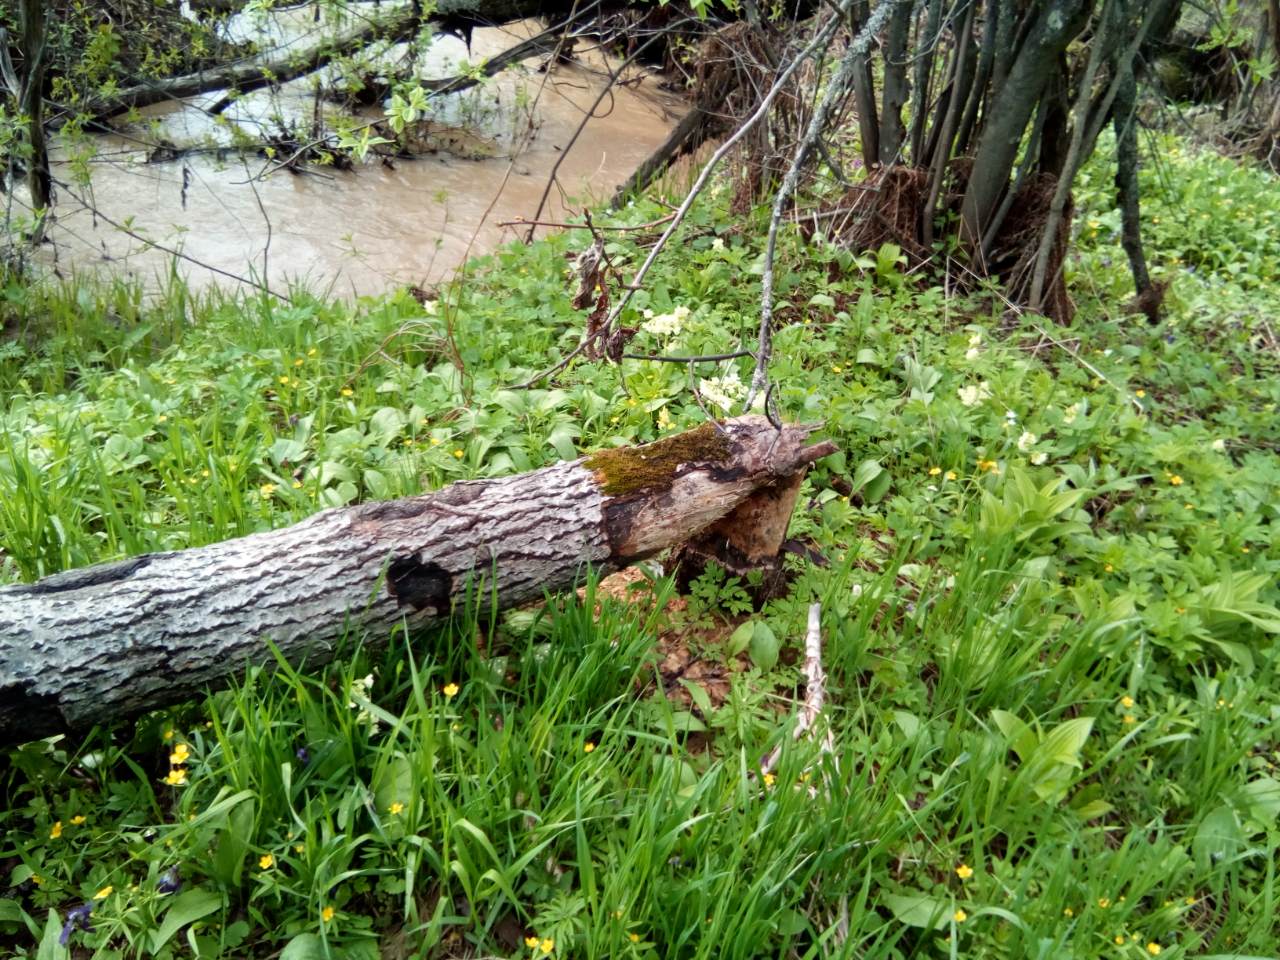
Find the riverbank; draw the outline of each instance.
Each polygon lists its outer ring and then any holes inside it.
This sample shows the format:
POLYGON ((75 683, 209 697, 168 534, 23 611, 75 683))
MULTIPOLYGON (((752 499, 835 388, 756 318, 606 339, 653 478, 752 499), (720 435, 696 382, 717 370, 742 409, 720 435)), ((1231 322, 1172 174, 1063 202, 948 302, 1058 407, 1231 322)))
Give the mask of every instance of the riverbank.
MULTIPOLYGON (((30 953, 61 934, 99 957, 143 943, 161 956, 193 944, 206 956, 415 955, 759 957, 765 955, 1166 957, 1264 955, 1274 950, 1280 723, 1276 542, 1280 388, 1271 279, 1280 209, 1270 178, 1168 140, 1148 202, 1152 259, 1170 285, 1164 326, 1124 315, 1126 272, 1106 164, 1092 163, 1079 183, 1070 327, 1006 311, 997 295, 949 293, 901 274, 893 249, 863 256, 783 238, 778 297, 787 303, 772 370, 784 419, 820 420, 841 449, 807 477, 791 532, 828 563, 799 565, 791 595, 751 614, 738 584, 711 573, 678 602, 654 570, 630 593, 615 584, 490 622, 461 611, 455 629, 378 653, 358 649, 317 676, 252 674, 239 688, 122 728, 10 752, 0 822, 5 866, 0 935, 30 953), (799 698, 805 617, 820 601, 833 754, 789 735, 799 698), (765 777, 758 760, 782 744, 782 762, 765 777)), ((150 550, 181 548, 289 523, 328 505, 416 492, 463 478, 507 474, 702 422, 682 365, 585 363, 534 392, 511 389, 578 343, 586 311, 573 310, 565 257, 588 243, 578 230, 482 257, 445 299, 272 297, 170 287, 151 297, 128 285, 6 286, 0 368, 0 575, 8 581, 150 550)), ((635 304, 636 349, 696 355, 750 344, 758 309, 763 213, 735 216, 721 193, 699 205, 635 304)), ((709 365, 696 378, 711 411, 740 397, 748 360, 709 365)), ((663 218, 663 205, 646 200, 597 222, 630 227, 663 218)), ((609 257, 633 265, 648 242, 643 230, 610 235, 609 257)))

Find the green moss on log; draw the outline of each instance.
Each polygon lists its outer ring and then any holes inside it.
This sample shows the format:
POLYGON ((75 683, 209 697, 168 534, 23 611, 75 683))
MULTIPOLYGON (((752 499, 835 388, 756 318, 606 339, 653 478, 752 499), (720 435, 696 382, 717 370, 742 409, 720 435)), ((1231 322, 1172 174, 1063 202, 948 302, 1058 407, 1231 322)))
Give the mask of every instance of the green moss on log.
POLYGON ((731 454, 731 445, 726 436, 711 423, 705 423, 697 428, 638 447, 622 447, 600 451, 588 458, 584 464, 598 474, 603 491, 609 495, 622 496, 669 487, 682 465, 695 462, 721 462, 731 454))

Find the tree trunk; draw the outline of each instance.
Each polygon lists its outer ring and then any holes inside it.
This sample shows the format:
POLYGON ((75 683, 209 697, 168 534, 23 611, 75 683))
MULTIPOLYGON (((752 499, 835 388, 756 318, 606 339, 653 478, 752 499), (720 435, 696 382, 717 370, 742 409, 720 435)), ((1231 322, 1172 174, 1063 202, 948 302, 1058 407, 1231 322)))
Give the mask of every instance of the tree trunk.
MULTIPOLYGON (((1058 64, 1058 57, 1087 23, 1094 0, 1053 0, 1044 6, 1013 63, 992 104, 990 117, 982 133, 973 162, 973 170, 961 204, 961 236, 975 249, 979 248, 987 226, 1009 184, 1010 175, 1026 126, 1038 104, 1041 94, 1058 64)), ((998 50, 995 57, 998 65, 1003 52, 998 50)))
POLYGON ((23 0, 21 8, 21 39, 24 60, 19 112, 26 118, 30 155, 27 159, 27 181, 31 202, 39 223, 32 234, 38 243, 43 231, 43 223, 52 199, 52 184, 43 117, 44 95, 44 79, 47 59, 46 25, 44 0, 23 0))
POLYGON ((588 565, 605 572, 688 540, 752 498, 791 484, 808 463, 835 450, 829 442, 806 447, 807 426, 787 426, 779 432, 764 418, 746 415, 720 427, 712 423, 640 448, 615 449, 510 478, 458 483, 433 494, 324 511, 295 526, 184 551, 146 555, 49 577, 35 584, 0 587, 0 746, 125 718, 199 695, 206 687, 224 684, 247 665, 273 662, 271 644, 291 663, 324 664, 345 635, 366 632, 375 644, 401 623, 415 630, 446 621, 454 601, 470 589, 507 607, 571 585, 588 565))

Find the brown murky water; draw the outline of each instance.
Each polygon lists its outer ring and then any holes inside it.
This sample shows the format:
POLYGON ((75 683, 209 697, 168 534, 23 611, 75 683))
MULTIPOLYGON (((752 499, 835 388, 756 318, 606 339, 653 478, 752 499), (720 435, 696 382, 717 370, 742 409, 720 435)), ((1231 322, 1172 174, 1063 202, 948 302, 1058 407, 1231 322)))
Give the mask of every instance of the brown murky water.
MULTIPOLYGON (((498 222, 533 215, 552 168, 606 81, 608 62, 590 52, 579 62, 539 74, 536 59, 472 92, 435 103, 436 115, 464 129, 462 152, 485 157, 471 160, 444 151, 386 166, 374 159, 348 173, 316 167, 301 176, 282 170, 258 180, 265 159, 190 155, 182 160, 149 164, 136 139, 100 137, 88 200, 104 217, 127 223, 134 232, 228 273, 255 276, 280 289, 298 279, 343 295, 373 294, 402 283, 430 284, 450 274, 467 255, 487 252, 516 233, 498 222), (520 150, 530 116, 536 133, 520 150)), ((610 194, 666 136, 684 109, 678 99, 659 91, 658 78, 636 69, 604 101, 562 163, 546 215, 554 217, 610 194)), ((120 232, 64 191, 58 198, 54 256, 61 270, 101 269, 150 281, 169 269, 170 256, 120 232)), ((179 144, 221 133, 198 108, 176 106, 154 110, 127 134, 153 140, 157 132, 179 144)), ((309 117, 314 104, 309 81, 289 83, 281 95, 255 94, 243 100, 228 117, 253 124, 274 113, 309 117)), ((529 22, 474 32, 472 63, 502 51, 540 27, 529 22)), ((434 41, 424 73, 449 76, 468 53, 460 40, 444 35, 434 41)), ((189 261, 178 267, 196 286, 233 282, 189 261)), ((66 163, 58 163, 55 178, 70 180, 66 163)))

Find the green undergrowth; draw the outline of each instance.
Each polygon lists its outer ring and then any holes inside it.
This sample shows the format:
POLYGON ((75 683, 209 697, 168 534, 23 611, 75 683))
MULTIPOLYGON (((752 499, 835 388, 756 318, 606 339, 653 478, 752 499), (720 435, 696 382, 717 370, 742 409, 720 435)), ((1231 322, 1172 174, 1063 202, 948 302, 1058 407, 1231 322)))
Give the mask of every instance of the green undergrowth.
MULTIPOLYGON (((1276 956, 1280 834, 1280 618, 1275 537, 1280 481, 1276 332, 1280 197, 1266 176, 1161 140, 1143 177, 1155 275, 1170 281, 1167 322, 1155 328, 1120 309, 1130 292, 1105 163, 1088 168, 1076 194, 1075 321, 1062 326, 1007 310, 995 291, 946 292, 905 275, 893 248, 859 254, 788 238, 781 251, 774 396, 785 419, 817 421, 840 448, 807 476, 791 531, 826 557, 827 566, 796 563, 792 594, 752 614, 741 586, 713 569, 693 585, 687 606, 663 607, 672 585, 650 570, 654 603, 570 595, 499 618, 461 609, 451 630, 418 640, 359 637, 326 669, 255 671, 207 701, 72 740, 33 743, 4 753, 0 854, 0 943, 15 956, 61 957, 64 923, 74 956, 1037 957, 1276 956), (831 750, 792 735, 809 603, 821 602, 831 750), (654 641, 683 633, 696 661, 719 668, 721 689, 672 675, 654 641), (767 777, 759 761, 778 746, 782 759, 767 777)), ((18 581, 125 555, 194 546, 293 522, 323 507, 403 495, 665 436, 705 420, 683 364, 586 362, 531 392, 512 388, 575 346, 582 328, 564 258, 588 240, 577 231, 483 257, 447 304, 397 294, 353 303, 193 293, 178 280, 148 297, 129 285, 6 285, 0 295, 0 580, 18 581)), ((625 322, 641 328, 629 351, 728 353, 754 337, 763 220, 730 217, 716 195, 700 205, 625 322)), ((750 359, 704 364, 692 377, 708 409, 737 412, 750 359)), ((607 245, 610 261, 629 272, 644 253, 625 232, 607 245)), ((641 201, 613 215, 613 224, 648 223, 665 208, 641 201)))

